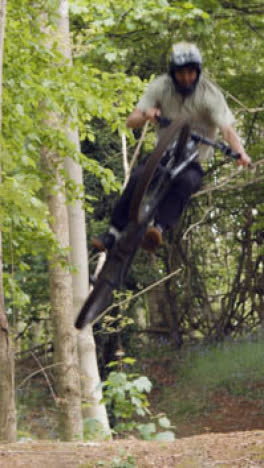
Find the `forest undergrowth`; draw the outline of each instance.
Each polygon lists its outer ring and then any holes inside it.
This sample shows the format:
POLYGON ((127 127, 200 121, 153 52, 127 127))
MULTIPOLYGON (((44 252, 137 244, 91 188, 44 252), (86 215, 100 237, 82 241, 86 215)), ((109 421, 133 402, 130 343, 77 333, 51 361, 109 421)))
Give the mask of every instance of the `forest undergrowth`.
MULTIPOLYGON (((179 353, 168 343, 154 340, 144 345, 139 342, 134 351, 135 364, 130 372, 135 372, 141 376, 146 376, 152 383, 152 389, 148 397, 151 414, 164 414, 169 416, 176 438, 186 437, 211 432, 225 432, 264 429, 264 376, 263 367, 264 343, 261 336, 251 336, 244 339, 211 345, 199 344, 186 345, 179 353)), ((18 413, 18 435, 20 440, 31 439, 58 439, 58 432, 56 424, 57 414, 53 371, 51 366, 51 355, 45 358, 38 357, 45 371, 39 367, 31 356, 16 362, 16 378, 18 413)), ((86 440, 100 438, 100 432, 93 427, 91 432, 88 427, 85 434, 86 440)), ((123 373, 128 371, 124 365, 123 373)), ((126 437, 125 433, 117 437, 126 437)))

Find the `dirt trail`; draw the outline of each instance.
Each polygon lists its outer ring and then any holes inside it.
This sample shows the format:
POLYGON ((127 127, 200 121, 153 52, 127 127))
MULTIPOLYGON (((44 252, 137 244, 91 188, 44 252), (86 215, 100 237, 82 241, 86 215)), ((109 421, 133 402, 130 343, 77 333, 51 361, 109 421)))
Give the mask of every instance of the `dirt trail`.
POLYGON ((145 468, 149 467, 162 468, 223 468, 227 467, 235 468, 264 467, 264 431, 251 431, 200 435, 179 439, 173 442, 148 442, 135 440, 116 440, 112 442, 94 443, 58 443, 42 441, 0 445, 0 468, 15 468, 19 467, 36 468, 94 468, 98 466, 124 468, 131 467, 145 468))

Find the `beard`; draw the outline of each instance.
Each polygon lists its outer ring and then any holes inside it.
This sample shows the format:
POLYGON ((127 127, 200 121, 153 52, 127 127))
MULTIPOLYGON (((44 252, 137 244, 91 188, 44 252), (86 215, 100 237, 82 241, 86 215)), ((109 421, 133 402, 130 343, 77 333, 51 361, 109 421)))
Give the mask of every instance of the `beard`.
POLYGON ((184 86, 180 84, 177 80, 175 76, 171 76, 175 87, 176 91, 184 97, 186 97, 192 94, 195 90, 199 80, 200 76, 201 75, 198 75, 194 82, 189 86, 184 86))

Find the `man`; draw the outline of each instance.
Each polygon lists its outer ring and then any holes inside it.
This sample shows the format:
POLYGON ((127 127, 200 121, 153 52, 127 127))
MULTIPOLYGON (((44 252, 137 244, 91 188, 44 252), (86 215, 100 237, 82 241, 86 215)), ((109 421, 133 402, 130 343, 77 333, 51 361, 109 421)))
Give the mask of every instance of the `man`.
MULTIPOLYGON (((162 116, 172 120, 190 119, 196 123, 194 129, 201 135, 214 139, 219 128, 224 140, 229 144, 233 151, 241 154, 237 164, 248 166, 251 161, 244 149, 236 132, 233 127, 234 118, 220 90, 210 81, 202 75, 202 57, 200 51, 194 44, 182 42, 173 46, 169 66, 168 72, 158 77, 150 83, 134 110, 127 119, 127 127, 132 128, 138 128, 143 126, 147 120, 155 125, 158 139, 162 135, 163 129, 159 127, 157 117, 162 116)), ((162 231, 173 227, 180 217, 192 194, 200 188, 203 172, 200 162, 210 155, 211 148, 205 145, 200 148, 199 155, 199 162, 192 162, 175 182, 172 188, 160 206, 153 225, 148 228, 143 243, 143 247, 150 251, 154 251, 162 242, 162 231)), ((109 231, 93 241, 93 245, 100 251, 110 249, 121 234, 128 221, 128 214, 130 201, 136 182, 142 171, 140 164, 133 172, 124 192, 114 208, 109 231)))

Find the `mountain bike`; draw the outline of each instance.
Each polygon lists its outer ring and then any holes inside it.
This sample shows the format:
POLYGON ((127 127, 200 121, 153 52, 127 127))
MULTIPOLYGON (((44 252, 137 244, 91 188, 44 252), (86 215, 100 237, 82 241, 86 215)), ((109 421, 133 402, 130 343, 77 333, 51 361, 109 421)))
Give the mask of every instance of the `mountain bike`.
POLYGON ((164 117, 158 117, 159 125, 166 128, 156 147, 145 163, 143 172, 136 184, 130 205, 129 221, 120 238, 108 252, 105 262, 95 282, 92 290, 82 307, 75 322, 75 328, 81 329, 88 324, 92 325, 98 321, 113 302, 114 292, 123 288, 129 269, 142 242, 146 231, 149 225, 154 218, 159 205, 162 201, 179 175, 199 156, 199 144, 205 144, 219 149, 226 155, 238 160, 240 155, 233 152, 230 147, 222 142, 215 142, 191 131, 193 123, 185 121, 180 123, 168 120, 164 117))

